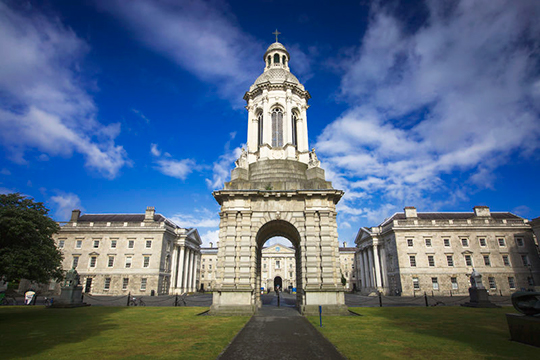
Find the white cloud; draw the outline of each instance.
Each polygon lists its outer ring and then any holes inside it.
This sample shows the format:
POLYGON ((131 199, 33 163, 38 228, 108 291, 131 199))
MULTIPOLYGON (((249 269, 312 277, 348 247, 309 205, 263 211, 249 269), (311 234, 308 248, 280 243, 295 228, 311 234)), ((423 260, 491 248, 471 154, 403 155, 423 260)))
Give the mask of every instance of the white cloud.
POLYGON ((0 3, 0 48, 5 49, 0 59, 0 91, 3 95, 0 107, 0 140, 7 149, 11 160, 20 163, 25 163, 24 153, 29 149, 36 149, 50 156, 71 156, 74 151, 82 154, 86 160, 86 166, 99 172, 108 178, 114 178, 122 167, 128 163, 125 151, 122 147, 113 143, 120 130, 118 123, 105 126, 95 119, 97 110, 92 98, 86 91, 81 80, 82 76, 78 70, 80 61, 89 49, 87 44, 70 29, 62 25, 58 19, 49 19, 31 10, 15 10, 4 3, 0 3))
POLYGON ((211 213, 206 209, 202 212, 198 212, 187 214, 177 214, 173 215, 170 219, 178 225, 184 228, 210 228, 219 226, 219 217, 217 213, 211 213))
POLYGON ((219 239, 219 230, 209 230, 199 236, 201 236, 202 244, 203 242, 202 247, 210 247, 210 242, 214 248, 218 247, 219 239))
POLYGON ((130 110, 132 110, 132 112, 134 112, 136 114, 148 124, 150 123, 150 119, 145 116, 142 112, 134 108, 130 110))
POLYGON ((221 95, 239 105, 242 94, 254 79, 261 73, 264 66, 263 61, 252 55, 264 53, 263 47, 241 30, 226 4, 220 1, 207 2, 194 0, 182 1, 165 0, 161 1, 137 0, 128 2, 117 0, 109 1, 97 1, 103 10, 112 13, 129 27, 137 39, 150 48, 177 63, 201 79, 217 86, 221 95))
POLYGON ((151 144, 151 149, 150 151, 153 156, 157 158, 155 161, 157 165, 156 169, 162 173, 162 174, 180 179, 185 180, 190 173, 199 168, 194 160, 190 159, 175 160, 170 158, 171 157, 169 153, 165 153, 162 158, 162 152, 158 148, 158 144, 151 144))
MULTIPOLYGON (((389 201, 409 204, 436 203, 432 195, 448 194, 455 199, 462 197, 459 191, 465 186, 485 188, 495 187, 494 170, 515 154, 526 156, 536 152, 540 146, 540 77, 537 69, 540 44, 540 3, 496 0, 487 2, 461 1, 451 11, 438 1, 428 1, 429 19, 412 34, 391 12, 375 5, 367 31, 353 58, 343 63, 345 71, 341 86, 342 94, 353 106, 323 130, 316 143, 333 182, 355 192, 355 197, 345 197, 345 208, 362 206, 355 200, 376 196, 389 201), (459 173, 466 183, 455 184, 443 181, 443 177, 459 173)), ((364 209, 367 218, 378 223, 394 209, 390 204, 374 209, 364 209)))
POLYGON ((68 220, 70 218, 72 210, 77 209, 82 210, 81 206, 81 202, 79 198, 76 194, 70 193, 64 193, 62 192, 57 195, 50 198, 50 200, 55 204, 54 206, 56 209, 55 214, 58 219, 68 220))
POLYGON ((223 188, 224 182, 230 177, 230 173, 234 166, 234 161, 240 157, 242 147, 238 147, 234 149, 230 150, 231 141, 235 138, 236 134, 235 132, 229 134, 230 138, 225 145, 225 153, 220 156, 217 161, 213 163, 212 170, 212 179, 205 179, 208 187, 212 190, 223 188))

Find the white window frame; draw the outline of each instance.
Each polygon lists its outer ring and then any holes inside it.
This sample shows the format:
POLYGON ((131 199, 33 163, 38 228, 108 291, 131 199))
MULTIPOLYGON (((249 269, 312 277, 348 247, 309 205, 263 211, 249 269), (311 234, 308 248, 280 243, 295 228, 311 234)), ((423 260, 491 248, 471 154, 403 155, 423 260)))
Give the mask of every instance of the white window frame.
POLYGON ((483 255, 484 265, 485 266, 491 266, 491 262, 490 257, 489 255, 483 255))
POLYGON ((151 249, 152 247, 152 240, 146 240, 145 243, 145 248, 147 249, 151 249))
POLYGON ((444 240, 443 238, 443 243, 445 247, 450 247, 451 245, 450 240, 449 238, 445 238, 444 240))
POLYGON ((516 238, 516 242, 517 246, 522 247, 524 246, 524 239, 520 237, 518 238, 516 238))
POLYGON ((499 237, 498 239, 497 237, 497 242, 500 248, 501 247, 506 247, 506 243, 505 238, 501 237, 499 237))
POLYGON ((425 246, 428 247, 432 247, 432 242, 431 238, 426 238, 425 241, 425 246))
POLYGON ((65 247, 65 240, 59 240, 58 246, 61 250, 62 249, 65 247))
POLYGON ((97 264, 97 256, 91 256, 89 260, 89 267, 91 268, 95 268, 97 264))
POLYGON ((125 263, 125 268, 131 268, 132 266, 133 261, 133 257, 131 256, 126 256, 125 263))
POLYGON ((107 267, 112 268, 114 265, 114 261, 115 259, 114 258, 116 257, 112 256, 108 256, 108 260, 107 267))
POLYGON ((128 249, 133 249, 134 247, 135 240, 133 239, 128 239, 128 249))
POLYGON ((462 247, 469 247, 469 239, 467 238, 461 238, 461 241, 462 247))
POLYGON ((528 255, 521 255, 521 258, 523 266, 528 266, 530 263, 528 257, 528 255))
POLYGON ((433 277, 431 278, 432 280, 432 286, 433 290, 439 290, 439 286, 438 279, 437 277, 433 277))
POLYGON ((447 264, 449 267, 453 267, 454 266, 453 255, 446 255, 447 260, 447 264))
POLYGON ((80 256, 73 256, 72 264, 72 268, 76 268, 78 267, 79 259, 80 261, 80 256))
POLYGON ((129 285, 129 278, 123 278, 122 283, 122 290, 127 290, 129 285))
POLYGON ((150 256, 143 256, 143 268, 148 268, 150 264, 150 256))
POLYGON ((511 264, 509 255, 502 255, 503 265, 506 266, 511 266, 511 264))
POLYGON ((428 266, 431 267, 435 267, 435 260, 433 255, 428 255, 428 266))
POLYGON ((413 247, 414 245, 414 239, 410 238, 408 238, 407 240, 406 238, 407 244, 408 247, 413 247))
POLYGON ((470 266, 468 267, 474 266, 473 259, 472 260, 472 255, 469 254, 465 254, 464 257, 466 266, 470 266), (467 261, 467 258, 469 258, 469 261, 467 261), (467 263, 469 262, 470 264, 467 263))
POLYGON ((420 290, 420 286, 418 277, 414 277, 412 278, 413 284, 413 290, 420 290))
POLYGON ((458 290, 459 288, 457 280, 457 277, 451 277, 451 284, 452 290, 458 290))
POLYGON ((95 249, 99 248, 100 242, 100 240, 93 240, 93 248, 95 249))
POLYGON ((488 280, 489 288, 495 290, 497 289, 496 282, 494 277, 488 277, 488 280))
POLYGON ((109 291, 110 289, 111 282, 111 278, 110 277, 106 277, 104 283, 104 289, 105 291, 109 291))
POLYGON ((82 247, 82 241, 83 240, 79 239, 75 241, 77 242, 76 243, 75 248, 77 249, 81 249, 82 247))
POLYGON ((112 241, 111 239, 111 244, 110 248, 112 249, 116 249, 117 247, 117 239, 113 239, 112 241))
POLYGON ((479 243, 480 247, 487 247, 487 243, 486 238, 482 237, 480 238, 479 239, 479 243))
POLYGON ((508 277, 508 284, 510 289, 514 289, 516 288, 516 284, 515 279, 514 277, 508 277))
POLYGON ((143 278, 141 279, 141 283, 140 290, 142 291, 146 291, 147 285, 147 278, 143 278))
POLYGON ((415 255, 409 255, 410 265, 411 267, 415 267, 417 266, 416 259, 415 255))

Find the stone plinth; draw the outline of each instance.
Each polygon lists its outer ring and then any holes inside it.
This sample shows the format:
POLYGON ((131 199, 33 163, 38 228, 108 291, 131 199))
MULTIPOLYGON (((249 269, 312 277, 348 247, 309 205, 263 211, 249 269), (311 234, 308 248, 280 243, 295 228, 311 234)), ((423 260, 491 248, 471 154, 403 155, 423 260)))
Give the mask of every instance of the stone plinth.
POLYGON ((482 288, 469 288, 470 301, 461 306, 480 308, 496 308, 500 307, 490 302, 488 295, 487 290, 482 288))
POLYGON ((518 314, 506 314, 507 321, 512 342, 514 341, 538 347, 540 347, 540 318, 518 314))
POLYGON ((85 306, 89 306, 89 304, 83 303, 82 298, 82 292, 83 288, 80 286, 61 286, 61 293, 59 298, 55 298, 51 306, 55 308, 68 308, 85 306))

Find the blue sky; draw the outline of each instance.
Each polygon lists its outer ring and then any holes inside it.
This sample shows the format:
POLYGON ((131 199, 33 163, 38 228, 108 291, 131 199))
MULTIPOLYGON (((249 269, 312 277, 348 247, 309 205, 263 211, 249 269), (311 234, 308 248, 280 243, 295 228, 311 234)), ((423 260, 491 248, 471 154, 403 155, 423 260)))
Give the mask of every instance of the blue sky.
POLYGON ((185 227, 197 227, 205 242, 217 240, 219 206, 210 194, 226 181, 242 144, 246 142, 247 116, 242 96, 265 67, 261 56, 274 39, 272 32, 278 27, 281 41, 291 53, 291 69, 312 95, 308 117, 309 139, 334 186, 347 192, 338 207, 339 237, 351 245, 360 226, 374 226, 405 206, 416 206, 419 211, 471 211, 474 205, 487 205, 494 211, 511 211, 528 219, 540 216, 538 177, 540 173, 540 5, 539 1, 338 1, 330 4, 326 1, 171 1, 68 0, 64 1, 0 1, 0 147, 0 192, 20 192, 46 203, 56 221, 66 221, 72 209, 79 208, 86 213, 142 213, 148 205, 185 227))

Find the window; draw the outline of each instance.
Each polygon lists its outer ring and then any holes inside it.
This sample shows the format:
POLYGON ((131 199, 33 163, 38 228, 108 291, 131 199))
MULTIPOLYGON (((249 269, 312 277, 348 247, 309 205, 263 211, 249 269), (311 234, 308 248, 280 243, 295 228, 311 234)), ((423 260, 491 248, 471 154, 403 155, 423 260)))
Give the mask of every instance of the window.
POLYGON ((487 243, 486 245, 486 239, 484 238, 479 238, 479 242, 481 247, 486 247, 487 243))
POLYGON ((450 239, 443 239, 444 245, 446 247, 450 247, 450 239))
POLYGON ((488 277, 488 280, 490 289, 496 289, 496 285, 495 278, 493 277, 488 277))
POLYGON ((212 269, 212 265, 210 263, 208 267, 210 269, 212 269))
POLYGON ((280 260, 276 260, 275 263, 276 269, 280 269, 280 260))
POLYGON ((433 290, 439 290, 438 278, 437 277, 433 277, 431 278, 432 280, 432 284, 433 290))
POLYGON ((73 256, 72 267, 73 268, 77 268, 79 260, 79 256, 73 256))
POLYGON ((516 238, 516 241, 517 245, 521 247, 525 245, 524 244, 523 238, 516 238))
POLYGON ((141 291, 145 291, 147 286, 147 278, 142 278, 141 281, 141 285, 140 289, 141 291))
POLYGON ((420 288, 419 281, 417 277, 413 277, 413 286, 414 290, 420 290, 420 288))
POLYGON ((58 247, 61 249, 64 248, 65 244, 65 240, 60 240, 59 243, 58 247))
POLYGON ((515 289, 515 278, 513 277, 508 277, 508 282, 510 289, 515 289))
POLYGON ((110 288, 111 278, 109 277, 107 278, 105 278, 104 286, 104 290, 109 290, 110 288))
POLYGON ((126 257, 125 268, 131 268, 132 262, 132 256, 128 256, 126 257))
POLYGON ((128 243, 128 248, 133 249, 134 247, 134 240, 129 240, 128 243))
POLYGON ((487 266, 491 266, 489 255, 484 255, 483 257, 484 261, 484 265, 487 266))
POLYGON ((145 268, 149 267, 150 257, 148 256, 144 256, 143 261, 143 267, 145 268))
POLYGON ((97 258, 96 256, 92 256, 90 259, 90 262, 89 266, 92 267, 96 267, 97 258))
POLYGON ((114 265, 114 256, 109 256, 108 259, 108 267, 113 267, 114 265))
POLYGON ((205 265, 203 263, 202 265, 202 269, 205 269, 205 265))
POLYGON ((122 286, 122 290, 127 290, 129 282, 129 278, 123 278, 122 286))
POLYGON ((263 267, 265 270, 267 266, 266 262, 264 265, 263 263, 263 267))
POLYGON ((280 58, 279 54, 274 54, 274 64, 279 64, 280 62, 280 58))
POLYGON ((279 147, 283 146, 283 111, 279 108, 275 108, 272 112, 272 147, 279 147))
POLYGON ((268 68, 271 64, 271 57, 269 54, 267 58, 268 68))
POLYGON ((498 238, 497 240, 500 247, 504 247, 505 245, 505 239, 503 238, 498 238))
POLYGON ((521 255, 521 259, 522 259, 523 266, 528 266, 529 264, 528 256, 526 255, 521 255))
POLYGON ((446 256, 447 258, 447 262, 448 266, 454 266, 453 260, 453 256, 452 255, 448 255, 446 256))
POLYGON ((472 260, 471 255, 465 255, 465 260, 466 266, 473 266, 472 264, 472 260))
POLYGON ((117 240, 111 240, 111 248, 114 249, 117 247, 117 240))
POLYGON ((466 238, 462 238, 461 241, 463 247, 467 247, 469 246, 468 239, 466 238))
POLYGON ((262 112, 258 114, 258 124, 259 128, 258 135, 258 143, 260 147, 263 143, 263 116, 262 112))
POLYGON ((152 247, 152 240, 146 240, 146 248, 149 249, 152 247))
POLYGON ((99 240, 94 240, 93 243, 93 248, 99 248, 99 240))
POLYGON ((293 272, 289 272, 289 277, 292 278, 293 276, 293 272))
POLYGON ((509 256, 507 255, 503 255, 502 257, 504 266, 510 266, 509 256))
POLYGON ((407 244, 409 247, 413 247, 413 239, 407 239, 407 244))
POLYGON ((458 285, 457 278, 455 277, 451 277, 451 281, 452 287, 453 290, 457 290, 458 289, 458 285))
POLYGON ((82 248, 82 240, 76 240, 76 248, 78 249, 82 248))
POLYGON ((434 256, 430 255, 428 257, 428 263, 430 267, 434 267, 435 265, 434 256))
POLYGON ((426 247, 430 247, 432 246, 431 239, 425 239, 425 243, 426 247))
POLYGON ((416 260, 414 255, 410 255, 412 256, 409 256, 410 260, 410 266, 412 267, 416 267, 416 260))
POLYGON ((295 146, 297 146, 297 126, 298 114, 295 112, 293 112, 292 117, 292 144, 295 146))

